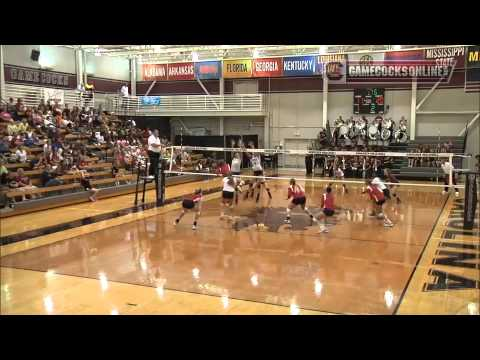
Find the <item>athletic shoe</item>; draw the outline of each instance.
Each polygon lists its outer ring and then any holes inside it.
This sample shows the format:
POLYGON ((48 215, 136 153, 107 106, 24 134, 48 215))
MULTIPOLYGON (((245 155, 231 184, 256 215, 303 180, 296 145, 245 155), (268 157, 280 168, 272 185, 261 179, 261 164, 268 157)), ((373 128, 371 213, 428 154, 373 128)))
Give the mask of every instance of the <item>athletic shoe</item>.
POLYGON ((376 217, 376 216, 375 212, 372 212, 368 214, 368 217, 376 217))
POLYGON ((289 219, 285 219, 284 222, 286 224, 291 224, 291 220, 289 219))
POLYGON ((459 192, 457 192, 459 191, 455 192, 455 196, 458 197, 459 196, 459 192))
POLYGON ((192 225, 192 230, 196 230, 196 226, 194 225, 192 225))
POLYGON ((445 195, 447 192, 443 190, 442 193, 442 195, 445 195))
POLYGON ((327 228, 325 227, 324 227, 320 229, 319 233, 328 233, 329 232, 327 228))
POLYGON ((395 225, 391 222, 384 222, 384 227, 392 227, 395 225))
POLYGON ((176 219, 174 223, 174 225, 178 225, 179 221, 179 219, 176 219))
POLYGON ((377 219, 383 219, 384 218, 384 214, 383 213, 379 213, 377 216, 377 219))

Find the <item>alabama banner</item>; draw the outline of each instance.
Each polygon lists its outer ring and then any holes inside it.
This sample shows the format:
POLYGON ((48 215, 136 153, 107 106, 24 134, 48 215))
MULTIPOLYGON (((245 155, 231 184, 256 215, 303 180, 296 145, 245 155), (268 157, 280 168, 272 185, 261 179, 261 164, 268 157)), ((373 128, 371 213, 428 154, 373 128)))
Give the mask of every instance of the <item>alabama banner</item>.
POLYGON ((252 76, 252 59, 239 59, 237 60, 223 60, 223 76, 226 78, 247 78, 252 76))
POLYGON ((168 64, 168 80, 194 80, 195 73, 194 72, 194 63, 192 62, 188 62, 186 63, 176 63, 168 64))
POLYGON ((168 79, 167 74, 167 64, 143 64, 142 67, 143 80, 147 81, 154 80, 166 80, 168 79))
POLYGON ((283 72, 283 58, 262 58, 258 59, 253 59, 253 77, 275 77, 282 76, 283 72))
POLYGON ((198 79, 219 79, 221 76, 222 67, 220 61, 206 61, 204 62, 196 62, 195 65, 195 77, 198 79))

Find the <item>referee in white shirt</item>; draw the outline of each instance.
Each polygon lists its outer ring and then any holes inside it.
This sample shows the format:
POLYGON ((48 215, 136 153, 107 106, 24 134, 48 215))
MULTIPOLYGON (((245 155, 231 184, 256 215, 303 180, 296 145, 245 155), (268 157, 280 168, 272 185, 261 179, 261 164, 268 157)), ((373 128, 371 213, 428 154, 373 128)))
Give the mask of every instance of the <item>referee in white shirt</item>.
POLYGON ((149 175, 154 175, 155 171, 158 167, 159 160, 161 149, 161 144, 159 136, 159 132, 156 128, 148 139, 148 154, 150 161, 149 175))

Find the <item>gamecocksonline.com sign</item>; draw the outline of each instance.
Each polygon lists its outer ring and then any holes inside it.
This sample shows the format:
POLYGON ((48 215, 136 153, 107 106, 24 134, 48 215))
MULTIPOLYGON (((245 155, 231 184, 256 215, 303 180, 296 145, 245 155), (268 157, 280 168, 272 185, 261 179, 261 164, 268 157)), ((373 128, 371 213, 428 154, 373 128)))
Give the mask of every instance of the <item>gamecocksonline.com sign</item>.
POLYGON ((456 64, 451 65, 439 64, 433 60, 409 60, 407 61, 381 61, 373 62, 367 65, 358 61, 349 62, 347 68, 347 81, 357 83, 386 83, 390 82, 400 83, 404 82, 409 84, 413 80, 423 83, 435 83, 439 81, 447 83, 449 82, 456 64))

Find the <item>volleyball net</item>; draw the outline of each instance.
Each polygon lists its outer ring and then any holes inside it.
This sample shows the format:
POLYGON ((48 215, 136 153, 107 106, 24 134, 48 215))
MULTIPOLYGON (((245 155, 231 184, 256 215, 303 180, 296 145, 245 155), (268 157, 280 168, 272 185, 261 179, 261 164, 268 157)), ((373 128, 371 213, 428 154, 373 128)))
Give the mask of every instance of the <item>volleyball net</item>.
POLYGON ((395 170, 399 164, 409 164, 415 162, 428 164, 428 174, 420 174, 419 178, 423 178, 428 181, 402 180, 403 185, 414 186, 465 189, 459 174, 470 169, 455 169, 447 164, 453 164, 455 158, 466 158, 470 156, 448 153, 372 152, 350 151, 295 150, 273 149, 232 148, 189 146, 170 146, 167 153, 167 167, 166 174, 175 175, 201 175, 207 177, 224 176, 233 171, 233 176, 245 179, 256 179, 253 161, 259 162, 263 172, 260 178, 272 180, 288 180, 294 177, 300 181, 327 182, 325 183, 365 184, 365 180, 377 177, 384 179, 384 185, 398 185, 388 180, 393 178, 387 175, 389 169, 395 179, 395 170))

